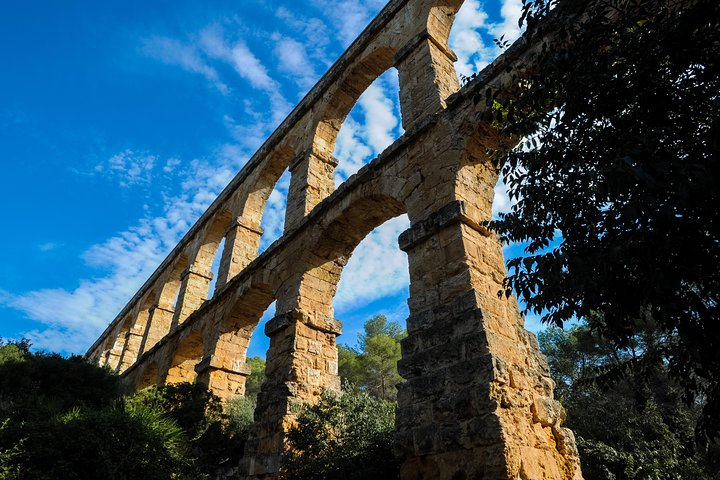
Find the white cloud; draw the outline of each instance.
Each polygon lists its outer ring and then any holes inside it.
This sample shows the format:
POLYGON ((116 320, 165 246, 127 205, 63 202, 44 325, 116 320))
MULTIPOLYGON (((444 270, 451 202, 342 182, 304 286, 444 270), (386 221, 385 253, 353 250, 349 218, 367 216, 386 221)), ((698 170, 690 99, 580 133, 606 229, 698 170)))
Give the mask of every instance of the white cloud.
POLYGON ((0 298, 0 303, 22 312, 30 319, 43 323, 47 328, 33 330, 25 334, 37 348, 73 353, 82 353, 99 335, 109 322, 130 299, 180 239, 226 185, 248 156, 233 146, 225 146, 217 150, 211 160, 194 160, 190 165, 178 195, 165 198, 165 205, 161 215, 144 217, 134 226, 90 248, 81 255, 86 265, 107 271, 106 276, 82 280, 73 290, 57 289, 42 289, 19 294, 4 293, 0 298))
POLYGON ((95 166, 95 171, 109 177, 117 179, 121 187, 127 187, 142 184, 147 184, 151 183, 153 169, 157 160, 156 156, 141 153, 137 153, 132 150, 128 149, 111 156, 107 161, 95 166))
POLYGON ((409 284, 409 271, 407 255, 398 248, 398 236, 409 227, 409 220, 405 214, 388 221, 374 230, 359 244, 342 273, 334 303, 337 313, 342 317, 342 312, 371 302, 386 297, 394 296, 406 289, 409 284))
POLYGON ((518 201, 515 199, 511 199, 508 193, 508 189, 504 182, 500 179, 494 188, 494 199, 492 207, 492 213, 494 218, 497 218, 499 213, 505 213, 509 212, 511 208, 518 201))
POLYGON ((279 67, 285 76, 293 79, 301 89, 300 96, 304 95, 317 81, 318 77, 308 57, 308 54, 304 45, 296 40, 291 38, 279 35, 274 35, 273 38, 276 43, 274 51, 279 63, 279 67))
POLYGON ((504 0, 501 9, 501 13, 503 20, 501 23, 495 24, 491 27, 491 31, 495 38, 503 37, 506 40, 511 42, 518 38, 522 32, 518 24, 518 21, 522 13, 522 0, 504 0))
POLYGON ((458 74, 467 77, 480 71, 497 57, 502 52, 491 40, 503 37, 504 41, 512 42, 520 36, 521 31, 517 23, 520 16, 522 7, 521 0, 504 0, 501 9, 502 21, 498 23, 490 22, 488 14, 484 10, 480 0, 466 0, 458 12, 450 36, 449 42, 451 49, 458 55, 458 62, 454 65, 458 74))
POLYGON ((179 164, 180 166, 180 160, 176 158, 168 158, 163 168, 163 172, 168 173, 172 173, 179 164))
POLYGON ((399 124, 399 118, 395 116, 395 102, 386 93, 379 83, 375 83, 368 88, 360 98, 358 102, 364 111, 366 138, 369 145, 376 154, 380 153, 392 143, 396 137, 396 128, 399 124))
POLYGON ((145 40, 143 49, 148 56, 158 59, 167 64, 179 66, 185 70, 202 76, 223 94, 227 94, 230 90, 224 83, 220 81, 217 71, 207 63, 198 50, 194 45, 186 44, 170 38, 157 36, 145 40))

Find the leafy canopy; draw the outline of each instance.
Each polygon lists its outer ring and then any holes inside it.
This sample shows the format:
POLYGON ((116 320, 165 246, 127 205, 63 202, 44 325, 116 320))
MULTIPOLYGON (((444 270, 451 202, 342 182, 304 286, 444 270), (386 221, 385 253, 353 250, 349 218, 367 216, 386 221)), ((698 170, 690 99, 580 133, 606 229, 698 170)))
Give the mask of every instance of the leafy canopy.
POLYGON ((717 460, 720 449, 717 445, 697 445, 694 440, 694 428, 700 413, 699 405, 687 406, 682 400, 682 390, 676 380, 671 377, 659 351, 672 339, 661 335, 656 329, 645 328, 633 337, 627 348, 622 348, 595 333, 585 323, 567 330, 554 327, 539 334, 540 347, 548 359, 557 394, 567 411, 567 426, 575 432, 584 476, 596 480, 631 479, 708 480, 720 476, 720 464, 717 460), (605 375, 618 366, 626 366, 626 374, 618 381, 609 382, 605 375))
POLYGON ((525 242, 525 256, 510 260, 507 293, 512 289, 525 301, 528 310, 541 314, 545 322, 558 325, 575 318, 587 318, 590 329, 601 333, 621 348, 628 347, 637 331, 650 324, 676 340, 661 351, 673 376, 681 381, 687 401, 698 395, 707 399, 702 429, 712 436, 720 434, 720 214, 720 93, 720 3, 715 0, 526 0, 522 11, 530 39, 541 46, 534 55, 532 71, 514 71, 517 89, 508 97, 490 96, 497 124, 508 138, 527 138, 500 159, 503 178, 516 205, 491 226, 508 242, 525 242))
POLYGON ((368 392, 377 398, 387 400, 394 400, 398 394, 396 386, 402 380, 397 371, 397 363, 401 356, 400 341, 406 334, 397 322, 389 322, 384 315, 376 315, 364 323, 364 334, 358 335, 358 347, 354 349, 343 345, 338 345, 339 357, 339 372, 342 379, 368 392))
POLYGON ((330 480, 394 479, 399 478, 399 459, 393 455, 393 438, 395 414, 395 403, 374 398, 367 393, 347 385, 342 395, 337 396, 331 392, 325 392, 317 405, 303 407, 298 416, 296 424, 288 432, 288 439, 281 476, 282 480, 312 480, 320 478, 330 480))

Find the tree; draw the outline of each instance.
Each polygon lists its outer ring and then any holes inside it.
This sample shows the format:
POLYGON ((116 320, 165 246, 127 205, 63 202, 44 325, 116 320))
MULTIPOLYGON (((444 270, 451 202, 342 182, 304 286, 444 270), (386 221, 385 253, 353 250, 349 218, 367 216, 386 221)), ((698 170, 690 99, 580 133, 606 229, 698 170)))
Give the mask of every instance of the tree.
POLYGON ((334 480, 395 479, 399 478, 400 461, 393 454, 393 441, 395 404, 374 398, 367 393, 346 384, 342 396, 337 396, 331 392, 325 392, 317 405, 303 407, 298 416, 297 421, 288 433, 281 478, 285 480, 309 480, 320 479, 334 480))
POLYGON ((246 380, 245 391, 245 397, 255 400, 265 379, 266 360, 258 356, 247 358, 246 362, 251 368, 251 372, 249 376, 246 380))
POLYGON ((590 330, 603 335, 620 348, 626 348, 641 328, 651 325, 674 340, 661 351, 672 375, 681 382, 688 403, 697 397, 706 399, 701 430, 712 436, 720 435, 720 219, 720 161, 720 4, 715 0, 527 0, 522 11, 530 41, 543 44, 532 60, 529 72, 515 71, 517 90, 506 97, 490 93, 485 100, 491 105, 496 123, 507 138, 526 138, 519 146, 496 156, 511 197, 517 201, 512 210, 491 225, 507 242, 526 242, 524 256, 510 260, 506 294, 513 290, 547 323, 558 325, 575 318, 587 319, 590 330))
POLYGON ((172 479, 176 480, 211 478, 219 466, 237 463, 241 455, 247 430, 237 426, 223 410, 220 400, 203 386, 187 383, 148 388, 127 397, 121 395, 118 377, 107 370, 90 364, 79 357, 64 358, 58 355, 30 352, 27 341, 5 343, 0 340, 0 478, 16 480, 94 479, 105 478, 120 480, 141 478, 172 479))
POLYGON ((197 478, 186 453, 186 436, 177 423, 159 412, 143 405, 126 404, 120 400, 118 378, 107 370, 89 364, 79 357, 64 358, 58 355, 30 352, 28 341, 0 343, 0 477, 10 479, 86 479, 105 478, 124 479, 145 478, 172 479, 197 478))
POLYGON ((694 440, 694 425, 700 413, 699 405, 687 406, 682 400, 682 390, 677 381, 669 375, 667 367, 658 352, 670 340, 653 329, 644 329, 634 336, 628 348, 620 348, 612 342, 598 335, 583 324, 564 331, 555 327, 539 334, 539 343, 550 364, 551 374, 557 385, 556 391, 567 411, 567 424, 575 433, 585 477, 600 480, 623 479, 641 479, 708 480, 720 474, 720 464, 710 465, 719 452, 696 447, 694 440), (636 366, 618 381, 608 381, 605 375, 616 366, 634 364, 636 366))
POLYGON ((397 393, 396 385, 402 380, 397 371, 397 362, 401 358, 400 341, 406 334, 397 322, 388 322, 384 315, 377 315, 364 323, 364 334, 358 335, 358 347, 355 349, 341 345, 338 348, 339 352, 339 371, 341 378, 367 391, 377 398, 387 400, 395 400, 397 393))

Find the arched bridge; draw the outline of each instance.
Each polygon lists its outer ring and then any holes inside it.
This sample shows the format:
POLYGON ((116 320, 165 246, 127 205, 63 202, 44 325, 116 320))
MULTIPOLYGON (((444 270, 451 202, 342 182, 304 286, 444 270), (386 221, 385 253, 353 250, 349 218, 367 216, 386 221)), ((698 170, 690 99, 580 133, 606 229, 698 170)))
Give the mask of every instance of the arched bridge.
POLYGON ((553 381, 533 335, 526 331, 515 300, 497 297, 506 273, 499 240, 480 225, 490 218, 497 171, 485 152, 501 142, 492 127, 478 120, 486 107, 472 97, 487 88, 502 89, 511 81, 506 66, 521 65, 531 46, 520 41, 461 90, 447 38, 462 0, 392 0, 283 122, 206 211, 89 350, 88 359, 117 370, 129 388, 184 381, 201 381, 222 398, 243 394, 249 370, 245 362, 248 343, 264 311, 275 300, 277 315, 266 324, 264 333, 270 337, 266 372, 245 457, 240 467, 240 478, 275 478, 287 427, 293 419, 293 404, 316 401, 324 389, 339 390, 337 338, 342 325, 334 318, 332 304, 342 269, 358 243, 375 228, 397 215, 407 214, 412 226, 399 237, 399 246, 408 256, 410 279, 409 314, 399 370, 404 382, 399 386, 396 443, 403 456, 402 479, 581 479, 579 463, 572 433, 561 426, 563 411, 553 397, 553 381), (393 67, 399 71, 401 114, 405 135, 336 189, 333 151, 341 125, 360 95, 379 75, 393 67), (261 217, 271 191, 285 170, 291 174, 283 236, 258 256, 261 217), (223 239, 224 243, 214 295, 208 300, 212 261, 223 239))

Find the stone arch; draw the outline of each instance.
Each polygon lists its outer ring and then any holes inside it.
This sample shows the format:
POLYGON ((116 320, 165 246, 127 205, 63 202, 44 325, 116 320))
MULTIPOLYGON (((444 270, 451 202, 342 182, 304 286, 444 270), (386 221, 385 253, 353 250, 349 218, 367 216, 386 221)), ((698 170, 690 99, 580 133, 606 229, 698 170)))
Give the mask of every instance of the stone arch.
POLYGON ((434 0, 431 6, 427 17, 428 21, 426 26, 428 33, 444 47, 448 48, 448 42, 451 30, 457 13, 463 4, 465 0, 434 0))
POLYGON ((288 197, 285 225, 285 233, 296 228, 311 210, 335 190, 335 168, 338 162, 333 156, 336 141, 342 124, 362 93, 382 74, 394 65, 396 51, 394 47, 384 45, 375 47, 363 57, 354 62, 340 80, 324 94, 322 105, 316 114, 311 128, 312 134, 308 137, 311 143, 292 163, 289 168, 292 174, 288 197))
MULTIPOLYGON (((391 219, 407 212, 404 205, 393 197, 378 192, 355 200, 324 228, 315 245, 308 250, 307 266, 299 281, 299 306, 302 310, 310 309, 317 315, 333 318, 333 300, 343 268, 358 245, 371 231, 391 219), (312 304, 303 304, 310 299, 312 304)), ((279 304, 278 308, 280 312, 283 305, 279 304)))
POLYGON ((288 167, 295 156, 295 151, 286 144, 277 148, 269 157, 265 162, 264 166, 260 169, 253 183, 248 190, 247 197, 242 207, 240 216, 249 228, 259 229, 267 201, 273 189, 282 175, 288 167))
POLYGON ((215 213, 197 238, 198 242, 190 246, 188 268, 182 272, 179 295, 172 322, 172 327, 181 324, 193 313, 200 308, 209 296, 209 289, 212 279, 212 263, 221 242, 233 218, 232 213, 226 209, 215 213))
POLYGON ((259 334, 256 329, 263 314, 275 299, 271 287, 266 284, 260 284, 246 289, 242 289, 221 316, 213 335, 211 351, 197 368, 198 374, 198 381, 208 386, 215 394, 224 399, 240 396, 244 396, 246 379, 251 372, 246 363, 248 347, 253 334, 259 334))
POLYGON ((148 310, 148 317, 146 327, 143 333, 142 343, 140 346, 140 355, 152 349, 158 342, 162 338, 169 333, 176 306, 178 304, 183 272, 188 268, 188 256, 182 253, 167 270, 166 276, 160 283, 157 296, 148 295, 145 303, 150 303, 148 310))
POLYGON ((142 348, 144 347, 146 335, 145 334, 149 323, 151 310, 156 301, 156 294, 154 290, 150 290, 139 303, 131 315, 133 319, 132 325, 127 334, 127 341, 122 355, 121 364, 121 370, 125 370, 137 361, 138 357, 142 354, 142 348))
POLYGON ((238 204, 232 208, 237 214, 225 232, 225 247, 222 255, 216 289, 220 289, 258 256, 261 244, 261 239, 265 233, 261 225, 268 206, 268 201, 275 188, 294 157, 294 149, 286 144, 281 144, 272 151, 248 180, 248 188, 234 200, 238 204))
POLYGON ((327 107, 322 113, 315 129, 313 144, 314 153, 326 159, 331 159, 335 146, 336 139, 341 127, 347 116, 360 97, 375 80, 385 72, 393 67, 396 49, 392 47, 379 47, 374 49, 362 59, 357 62, 353 69, 346 73, 343 80, 330 92, 326 94, 326 103, 327 107))
POLYGON ((159 384, 159 371, 157 363, 154 361, 145 365, 142 370, 137 376, 138 380, 135 384, 135 390, 138 390, 159 384))
POLYGON ((196 377, 195 367, 199 364, 204 355, 205 351, 202 332, 198 330, 191 330, 178 340, 177 346, 174 350, 174 354, 169 364, 164 383, 169 384, 185 382, 194 382, 196 377))
POLYGON ((199 245, 192 264, 197 273, 206 276, 211 275, 211 268, 213 259, 217 253, 218 247, 224 236, 227 228, 228 228, 233 218, 232 212, 226 210, 217 213, 209 224, 199 245))
POLYGON ((128 313, 118 325, 114 338, 113 345, 110 350, 107 363, 111 370, 117 372, 122 372, 122 359, 126 349, 128 335, 132 326, 132 317, 128 313))

